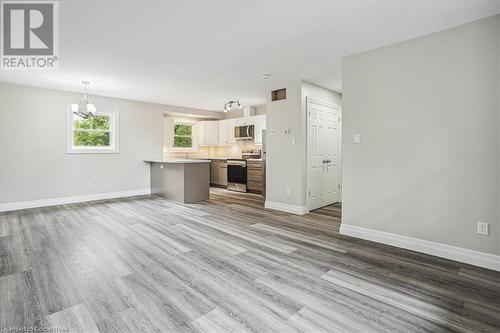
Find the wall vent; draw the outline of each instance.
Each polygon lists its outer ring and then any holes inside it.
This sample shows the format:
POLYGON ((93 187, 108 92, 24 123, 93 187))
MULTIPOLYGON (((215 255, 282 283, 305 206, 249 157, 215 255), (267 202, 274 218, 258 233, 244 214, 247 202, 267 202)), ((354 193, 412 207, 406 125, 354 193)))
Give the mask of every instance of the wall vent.
POLYGON ((286 98, 286 88, 281 89, 275 90, 271 92, 271 99, 272 101, 285 100, 286 98))

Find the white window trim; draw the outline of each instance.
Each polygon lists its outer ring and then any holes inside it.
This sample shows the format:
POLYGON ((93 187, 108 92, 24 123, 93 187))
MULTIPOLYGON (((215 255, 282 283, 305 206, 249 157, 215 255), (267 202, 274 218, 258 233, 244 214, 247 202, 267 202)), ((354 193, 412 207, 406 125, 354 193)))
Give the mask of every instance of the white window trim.
POLYGON ((118 110, 104 109, 98 109, 95 115, 105 115, 110 117, 110 139, 111 147, 74 147, 73 124, 73 113, 71 109, 71 105, 68 105, 67 110, 67 154, 100 154, 119 153, 119 114, 118 110))
POLYGON ((172 134, 172 144, 170 150, 173 152, 194 152, 198 150, 195 146, 195 142, 194 131, 196 130, 195 123, 192 123, 184 121, 175 121, 175 119, 173 123, 172 134), (175 133, 175 125, 187 125, 191 126, 192 130, 191 138, 192 140, 192 145, 190 148, 182 147, 174 147, 175 133))

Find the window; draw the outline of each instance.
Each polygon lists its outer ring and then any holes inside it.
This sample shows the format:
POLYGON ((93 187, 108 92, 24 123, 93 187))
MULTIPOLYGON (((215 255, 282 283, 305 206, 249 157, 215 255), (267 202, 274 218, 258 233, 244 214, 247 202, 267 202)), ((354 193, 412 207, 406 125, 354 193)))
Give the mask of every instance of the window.
POLYGON ((69 107, 67 118, 68 118, 67 149, 68 153, 118 153, 118 112, 114 110, 105 111, 98 110, 94 116, 87 119, 85 119, 73 113, 69 107))
POLYGON ((177 123, 173 125, 175 126, 174 127, 173 148, 192 148, 193 146, 193 128, 192 124, 183 124, 177 123))

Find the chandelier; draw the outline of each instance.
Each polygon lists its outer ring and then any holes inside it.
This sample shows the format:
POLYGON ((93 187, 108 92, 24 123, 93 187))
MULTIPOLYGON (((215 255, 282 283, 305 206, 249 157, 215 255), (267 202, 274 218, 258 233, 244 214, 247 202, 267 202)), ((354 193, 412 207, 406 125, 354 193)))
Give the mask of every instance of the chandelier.
POLYGON ((85 119, 87 119, 91 117, 96 113, 96 109, 95 105, 91 103, 89 96, 88 98, 87 90, 87 86, 91 83, 88 81, 82 81, 82 82, 85 86, 85 92, 80 101, 78 104, 71 104, 71 109, 73 113, 85 119))
POLYGON ((232 100, 228 102, 224 105, 224 112, 228 112, 229 111, 236 105, 238 109, 242 109, 242 107, 239 100, 236 100, 232 101, 232 100))

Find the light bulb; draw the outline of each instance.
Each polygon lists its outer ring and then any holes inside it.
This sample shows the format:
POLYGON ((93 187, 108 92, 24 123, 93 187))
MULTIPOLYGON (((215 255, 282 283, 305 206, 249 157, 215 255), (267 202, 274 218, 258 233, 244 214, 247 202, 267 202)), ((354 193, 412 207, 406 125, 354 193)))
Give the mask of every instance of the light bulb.
POLYGON ((94 114, 96 112, 96 108, 94 104, 89 104, 91 103, 87 104, 87 111, 92 114, 94 114))

